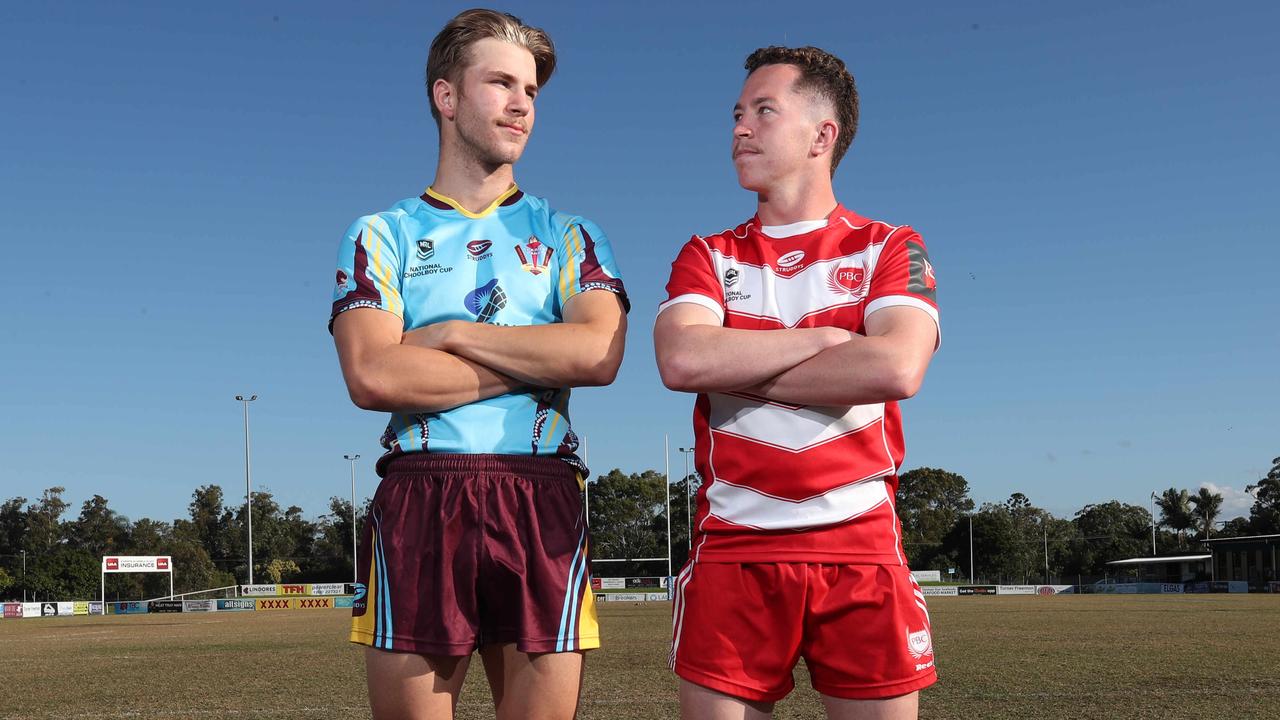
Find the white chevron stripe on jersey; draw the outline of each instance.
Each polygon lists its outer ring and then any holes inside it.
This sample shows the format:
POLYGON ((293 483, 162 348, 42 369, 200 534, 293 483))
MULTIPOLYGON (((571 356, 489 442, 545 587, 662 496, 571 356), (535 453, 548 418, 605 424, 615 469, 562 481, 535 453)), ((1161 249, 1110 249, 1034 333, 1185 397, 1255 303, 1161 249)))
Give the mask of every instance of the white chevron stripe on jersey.
POLYGON ((881 478, 853 483, 801 501, 792 501, 767 495, 747 487, 730 483, 718 479, 707 486, 706 497, 709 503, 711 515, 731 524, 765 530, 776 530, 818 527, 844 522, 872 510, 889 501, 887 486, 881 478))
POLYGON ((885 245, 881 242, 869 244, 863 251, 839 257, 815 260, 791 276, 781 275, 770 265, 761 266, 726 255, 714 247, 710 252, 717 276, 723 278, 727 269, 736 268, 739 272, 739 279, 727 298, 727 311, 734 314, 775 320, 790 329, 811 315, 863 302, 870 287, 880 252, 885 245), (859 288, 847 290, 831 284, 832 275, 840 269, 850 267, 860 269, 864 275, 859 288))
POLYGON ((884 403, 840 407, 805 406, 795 407, 737 395, 708 393, 710 404, 710 426, 712 431, 731 435, 795 453, 802 452, 835 439, 857 432, 884 417, 884 403))

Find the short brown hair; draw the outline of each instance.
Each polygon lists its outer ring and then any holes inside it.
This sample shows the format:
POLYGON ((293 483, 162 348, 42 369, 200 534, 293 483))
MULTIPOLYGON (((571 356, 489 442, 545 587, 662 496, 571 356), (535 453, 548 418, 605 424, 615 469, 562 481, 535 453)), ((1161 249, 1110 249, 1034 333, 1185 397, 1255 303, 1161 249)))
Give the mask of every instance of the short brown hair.
POLYGON ((810 92, 828 101, 833 105, 839 130, 832 154, 831 170, 832 174, 850 146, 856 133, 859 114, 858 97, 855 80, 841 59, 819 48, 809 46, 797 48, 771 46, 757 49, 749 55, 744 66, 749 75, 762 66, 777 64, 793 65, 801 71, 801 77, 796 83, 796 89, 810 92))
POLYGON ((442 78, 451 83, 457 83, 469 61, 468 50, 478 40, 493 38, 514 44, 529 50, 535 60, 537 84, 540 88, 548 82, 556 67, 556 56, 553 42, 544 30, 524 24, 520 18, 510 14, 487 9, 476 8, 464 11, 450 20, 434 39, 430 47, 426 70, 426 84, 433 117, 439 126, 441 119, 439 110, 435 105, 432 88, 437 80, 442 78))

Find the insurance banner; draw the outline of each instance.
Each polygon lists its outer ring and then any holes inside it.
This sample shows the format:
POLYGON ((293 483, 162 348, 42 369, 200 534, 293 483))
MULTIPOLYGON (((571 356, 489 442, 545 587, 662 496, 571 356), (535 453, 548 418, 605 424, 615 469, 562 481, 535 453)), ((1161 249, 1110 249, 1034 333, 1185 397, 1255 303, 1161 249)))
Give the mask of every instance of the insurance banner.
POLYGON ((256 600, 249 598, 232 598, 230 599, 220 599, 216 601, 216 607, 218 611, 251 611, 256 609, 256 600))
POLYGON ((102 571, 106 573, 159 572, 170 572, 172 567, 171 556, 105 556, 102 560, 102 571))

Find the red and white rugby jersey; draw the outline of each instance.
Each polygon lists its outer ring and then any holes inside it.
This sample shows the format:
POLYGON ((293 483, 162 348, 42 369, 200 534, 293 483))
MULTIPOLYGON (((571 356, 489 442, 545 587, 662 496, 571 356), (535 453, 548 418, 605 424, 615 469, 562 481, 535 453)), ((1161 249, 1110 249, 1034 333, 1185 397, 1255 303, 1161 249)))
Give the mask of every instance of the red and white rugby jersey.
MULTIPOLYGON (((697 561, 760 562, 904 563, 894 499, 904 447, 900 410, 896 402, 844 407, 787 405, 740 393, 699 393, 694 414, 696 466, 704 482, 697 501, 695 555, 697 561)), ((896 306, 917 307, 938 321, 934 273, 923 241, 912 228, 868 220, 838 205, 826 220, 763 230, 758 218, 714 236, 691 238, 675 260, 660 313, 678 303, 695 303, 715 311, 725 327, 759 330, 835 326, 865 334, 865 318, 876 310, 896 306)))

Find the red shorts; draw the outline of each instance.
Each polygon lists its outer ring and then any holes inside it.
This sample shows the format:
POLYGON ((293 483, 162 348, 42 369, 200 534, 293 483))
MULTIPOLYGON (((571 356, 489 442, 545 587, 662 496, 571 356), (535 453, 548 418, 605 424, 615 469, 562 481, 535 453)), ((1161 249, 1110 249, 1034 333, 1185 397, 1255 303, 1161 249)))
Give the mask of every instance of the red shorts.
POLYGON ((827 696, 850 699, 877 699, 899 696, 927 687, 936 681, 931 630, 923 595, 906 566, 810 564, 802 563, 690 563, 676 580, 671 667, 684 680, 736 697, 754 701, 772 702, 784 698, 794 687, 792 671, 799 657, 804 657, 814 689, 827 696))
POLYGON ((353 607, 351 641, 384 650, 448 656, 467 655, 483 644, 514 643, 520 652, 535 653, 574 651, 599 647, 598 623, 590 576, 587 529, 583 515, 580 484, 575 470, 559 458, 417 453, 393 459, 374 497, 359 554, 359 585, 353 607))

